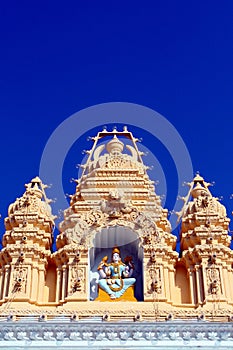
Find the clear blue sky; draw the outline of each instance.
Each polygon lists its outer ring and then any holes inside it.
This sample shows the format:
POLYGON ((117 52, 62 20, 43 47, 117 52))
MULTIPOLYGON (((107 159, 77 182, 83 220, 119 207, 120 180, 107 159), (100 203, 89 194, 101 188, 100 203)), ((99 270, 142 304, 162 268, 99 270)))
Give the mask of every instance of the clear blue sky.
MULTIPOLYGON (((186 144, 192 159, 194 171, 199 170, 208 182, 215 181, 215 186, 211 189, 215 196, 223 196, 222 203, 226 205, 230 216, 233 209, 233 200, 229 200, 233 189, 232 132, 233 104, 233 4, 232 0, 218 1, 174 1, 158 0, 141 2, 137 1, 10 1, 0 2, 0 43, 1 53, 0 96, 1 100, 0 107, 1 124, 0 129, 1 168, 0 179, 0 212, 5 218, 8 205, 23 193, 25 183, 38 174, 41 155, 47 140, 58 125, 73 113, 92 105, 106 102, 119 101, 135 103, 149 107, 160 113, 174 125, 186 144)), ((76 170, 72 165, 79 162, 77 151, 69 158, 72 169, 65 164, 66 178, 73 177, 76 170)), ((3 234, 3 219, 1 219, 0 228, 3 234)))

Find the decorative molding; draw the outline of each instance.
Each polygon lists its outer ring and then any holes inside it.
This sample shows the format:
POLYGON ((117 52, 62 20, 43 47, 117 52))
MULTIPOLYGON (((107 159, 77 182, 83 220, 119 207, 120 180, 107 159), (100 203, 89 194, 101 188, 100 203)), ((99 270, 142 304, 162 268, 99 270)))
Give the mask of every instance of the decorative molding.
POLYGON ((73 321, 67 318, 59 317, 49 321, 40 321, 32 320, 26 318, 15 322, 6 320, 1 322, 0 327, 1 332, 0 341, 0 345, 13 343, 17 344, 17 349, 21 349, 25 342, 30 342, 30 347, 34 344, 40 344, 43 349, 43 344, 49 341, 50 346, 54 345, 58 342, 63 343, 63 350, 67 344, 73 344, 71 349, 75 349, 81 346, 84 348, 106 345, 106 346, 117 345, 122 349, 137 346, 140 341, 140 348, 153 348, 156 344, 156 348, 163 345, 189 347, 193 346, 216 345, 220 348, 226 346, 233 345, 233 323, 211 323, 203 321, 194 321, 186 322, 178 321, 156 322, 121 322, 121 323, 90 320, 88 322, 82 321, 73 321))

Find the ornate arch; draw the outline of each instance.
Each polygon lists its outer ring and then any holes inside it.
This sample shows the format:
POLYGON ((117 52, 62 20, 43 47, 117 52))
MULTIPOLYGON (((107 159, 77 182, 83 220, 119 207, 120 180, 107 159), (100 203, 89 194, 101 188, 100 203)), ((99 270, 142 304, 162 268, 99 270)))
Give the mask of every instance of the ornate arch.
POLYGON ((156 224, 149 215, 139 211, 135 208, 129 208, 126 210, 121 210, 112 212, 104 210, 97 209, 81 215, 75 214, 69 217, 69 226, 65 228, 63 234, 66 239, 66 244, 76 244, 90 248, 94 239, 96 233, 107 227, 118 226, 123 226, 129 228, 137 234, 140 246, 151 245, 160 241, 160 237, 159 232, 156 224))

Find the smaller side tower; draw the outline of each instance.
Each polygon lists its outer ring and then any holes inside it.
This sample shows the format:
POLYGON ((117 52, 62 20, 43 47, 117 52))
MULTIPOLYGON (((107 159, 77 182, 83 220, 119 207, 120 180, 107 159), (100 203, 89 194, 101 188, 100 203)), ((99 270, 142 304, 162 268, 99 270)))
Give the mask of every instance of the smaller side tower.
POLYGON ((216 302, 225 302, 232 303, 233 298, 232 283, 232 270, 233 252, 229 247, 231 238, 228 234, 228 228, 230 219, 226 216, 226 210, 224 206, 218 202, 218 198, 213 197, 208 188, 210 184, 205 182, 201 176, 197 175, 190 184, 190 191, 187 200, 191 195, 191 200, 185 205, 182 216, 181 241, 182 260, 186 267, 189 273, 189 277, 192 302, 196 305, 210 304, 216 302))
POLYGON ((5 220, 5 226, 6 230, 3 239, 3 248, 0 254, 0 260, 2 272, 2 288, 0 292, 1 303, 23 301, 34 303, 42 303, 44 299, 44 292, 46 273, 46 268, 51 251, 52 240, 55 218, 51 213, 51 207, 44 191, 47 186, 42 183, 38 176, 30 181, 30 183, 25 185, 26 190, 22 197, 16 199, 14 203, 9 206, 8 212, 8 216, 5 220))

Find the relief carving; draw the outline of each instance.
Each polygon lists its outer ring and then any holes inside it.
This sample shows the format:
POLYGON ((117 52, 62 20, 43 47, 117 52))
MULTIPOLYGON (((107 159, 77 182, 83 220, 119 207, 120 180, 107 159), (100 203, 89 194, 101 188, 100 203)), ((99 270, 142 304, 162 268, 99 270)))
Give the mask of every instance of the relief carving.
POLYGON ((109 157, 109 158, 105 164, 105 167, 111 169, 127 168, 127 165, 131 167, 130 161, 122 156, 117 155, 119 156, 115 157, 113 156, 109 157))
POLYGON ((220 273, 218 268, 212 267, 206 270, 207 283, 208 289, 208 293, 211 294, 218 294, 221 292, 220 289, 220 273))
POLYGON ((66 229, 65 234, 68 240, 68 244, 75 243, 81 243, 85 234, 89 228, 88 223, 81 218, 78 218, 74 227, 66 229))
POLYGON ((13 274, 13 281, 14 285, 13 286, 13 292, 22 292, 26 293, 26 287, 27 275, 28 269, 24 267, 15 267, 13 274))
POLYGON ((100 204, 100 210, 93 210, 78 217, 72 220, 77 223, 75 223, 74 227, 65 229, 65 235, 68 241, 68 244, 75 243, 83 245, 88 244, 91 239, 91 237, 96 231, 102 227, 117 225, 125 225, 138 232, 139 236, 143 237, 144 243, 150 242, 146 244, 158 242, 159 236, 156 224, 150 216, 138 211, 131 205, 130 201, 124 199, 122 192, 115 190, 109 192, 109 196, 108 200, 103 200, 100 204))
POLYGON ((70 283, 71 287, 70 290, 70 294, 72 294, 78 291, 82 291, 82 287, 84 282, 84 269, 83 269, 79 267, 78 268, 78 264, 73 264, 75 265, 71 266, 71 272, 70 270, 71 276, 70 283))
POLYGON ((147 293, 150 294, 156 293, 157 294, 161 294, 162 292, 162 286, 161 273, 161 269, 158 267, 153 267, 148 270, 147 277, 148 284, 147 285, 147 293))
POLYGON ((109 196, 108 200, 103 200, 100 205, 101 211, 108 214, 110 218, 117 218, 121 216, 123 215, 121 214, 127 214, 131 213, 134 209, 130 203, 130 201, 124 199, 123 192, 116 189, 109 191, 109 196))

